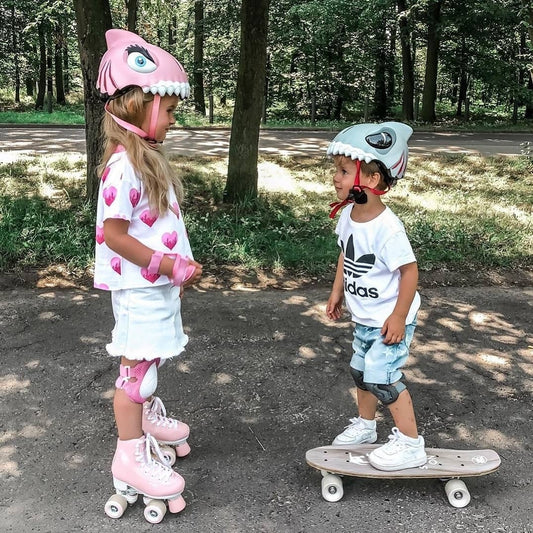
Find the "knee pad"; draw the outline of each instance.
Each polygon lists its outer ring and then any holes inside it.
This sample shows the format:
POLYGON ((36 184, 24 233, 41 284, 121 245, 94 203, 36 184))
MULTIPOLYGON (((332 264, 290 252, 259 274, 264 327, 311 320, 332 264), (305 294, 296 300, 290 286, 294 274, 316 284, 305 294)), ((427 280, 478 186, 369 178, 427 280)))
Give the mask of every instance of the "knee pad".
POLYGON ((389 405, 395 402, 398 398, 401 392, 406 389, 405 384, 399 381, 394 384, 389 385, 385 384, 379 384, 365 383, 367 390, 375 396, 385 405, 389 405))
POLYGON ((368 390, 363 378, 363 372, 360 371, 352 367, 350 367, 350 371, 353 379, 355 383, 358 388, 365 391, 368 390))
POLYGON ((120 365, 120 375, 117 379, 115 384, 116 388, 123 389, 127 395, 133 402, 142 404, 154 393, 157 387, 157 372, 159 359, 149 361, 145 360, 140 361, 135 367, 120 365))

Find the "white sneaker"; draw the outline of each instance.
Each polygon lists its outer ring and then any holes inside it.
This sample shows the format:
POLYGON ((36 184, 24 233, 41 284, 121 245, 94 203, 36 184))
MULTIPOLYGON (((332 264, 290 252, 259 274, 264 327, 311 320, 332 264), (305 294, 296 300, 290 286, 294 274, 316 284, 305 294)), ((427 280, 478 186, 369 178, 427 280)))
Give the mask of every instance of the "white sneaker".
POLYGON ((389 437, 389 442, 371 452, 368 456, 369 461, 372 466, 377 469, 387 471, 392 471, 423 466, 427 461, 427 456, 424 447, 424 440, 421 435, 416 439, 410 438, 404 435, 394 426, 392 433, 389 437))
POLYGON ((350 419, 350 423, 341 434, 337 435, 332 444, 336 446, 355 445, 365 443, 374 443, 377 439, 376 426, 375 421, 370 421, 366 422, 359 417, 350 419))

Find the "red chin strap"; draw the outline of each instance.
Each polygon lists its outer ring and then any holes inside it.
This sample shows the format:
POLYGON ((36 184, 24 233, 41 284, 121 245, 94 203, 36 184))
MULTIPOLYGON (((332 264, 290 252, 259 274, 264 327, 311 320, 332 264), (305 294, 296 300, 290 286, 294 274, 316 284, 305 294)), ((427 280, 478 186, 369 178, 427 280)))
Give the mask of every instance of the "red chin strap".
MULTIPOLYGON (((352 190, 356 192, 363 192, 364 189, 368 189, 370 191, 374 194, 379 196, 384 194, 390 190, 390 187, 384 190, 379 190, 362 185, 360 185, 360 175, 361 161, 356 159, 356 172, 354 180, 354 184, 352 190)), ((329 218, 333 219, 341 208, 350 203, 355 203, 355 199, 351 198, 350 199, 351 193, 345 200, 331 203, 330 206, 332 209, 329 215, 329 218)))
POLYGON ((155 143, 159 142, 155 138, 155 133, 159 111, 161 97, 157 92, 154 96, 151 113, 149 129, 148 133, 138 127, 123 120, 111 113, 108 107, 108 103, 104 105, 105 110, 118 125, 146 140, 150 143, 155 143))

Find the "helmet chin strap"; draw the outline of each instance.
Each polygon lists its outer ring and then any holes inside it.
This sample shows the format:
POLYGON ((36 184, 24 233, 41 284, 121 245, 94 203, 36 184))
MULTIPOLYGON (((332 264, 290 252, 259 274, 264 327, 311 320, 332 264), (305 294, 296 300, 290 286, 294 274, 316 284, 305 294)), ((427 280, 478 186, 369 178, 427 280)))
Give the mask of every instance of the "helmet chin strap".
POLYGON ((148 133, 138 127, 119 118, 110 111, 107 102, 104 107, 105 110, 118 125, 146 140, 150 143, 155 143, 159 142, 155 138, 156 129, 159 111, 161 97, 157 92, 154 97, 152 106, 148 133))
POLYGON ((357 159, 356 162, 356 172, 353 186, 345 200, 338 202, 331 203, 330 206, 332 209, 329 215, 329 218, 333 219, 341 208, 350 203, 363 204, 367 203, 368 199, 364 189, 367 189, 374 194, 379 196, 384 194, 390 190, 389 186, 384 190, 379 190, 360 184, 360 177, 361 161, 357 159))

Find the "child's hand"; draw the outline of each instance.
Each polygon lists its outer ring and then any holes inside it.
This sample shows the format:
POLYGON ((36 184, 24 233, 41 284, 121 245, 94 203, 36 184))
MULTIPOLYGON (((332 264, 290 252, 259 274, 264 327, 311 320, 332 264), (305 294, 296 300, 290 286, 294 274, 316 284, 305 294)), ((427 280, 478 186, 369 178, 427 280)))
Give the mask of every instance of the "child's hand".
POLYGON ((391 344, 395 344, 400 342, 404 339, 405 333, 405 317, 399 315, 391 314, 387 319, 384 324, 381 330, 381 333, 384 337, 383 343, 388 345, 391 344))
POLYGON ((201 277, 203 272, 203 268, 202 265, 197 262, 193 260, 189 259, 189 264, 194 266, 195 270, 193 274, 183 283, 182 287, 187 287, 196 283, 200 280, 201 277))
POLYGON ((334 295, 331 295, 327 302, 326 311, 326 315, 332 320, 337 320, 342 317, 343 296, 339 297, 334 295))

